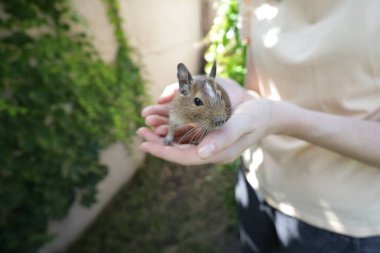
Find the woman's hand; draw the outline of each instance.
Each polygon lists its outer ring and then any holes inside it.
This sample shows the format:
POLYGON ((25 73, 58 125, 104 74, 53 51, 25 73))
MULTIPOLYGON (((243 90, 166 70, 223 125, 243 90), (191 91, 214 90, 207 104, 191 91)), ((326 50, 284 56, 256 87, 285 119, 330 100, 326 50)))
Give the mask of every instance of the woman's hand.
MULTIPOLYGON (((138 135, 147 140, 139 146, 142 150, 160 158, 173 162, 185 165, 197 165, 209 163, 227 163, 232 161, 238 157, 244 150, 261 140, 263 137, 271 132, 271 127, 269 126, 271 114, 271 101, 262 99, 255 99, 246 95, 246 93, 241 87, 228 87, 228 81, 225 88, 228 93, 233 92, 230 97, 234 109, 230 119, 220 128, 209 133, 198 146, 188 144, 168 146, 163 145, 163 138, 157 130, 153 131, 147 128, 142 128, 138 130, 138 135), (240 88, 243 92, 239 94, 240 88)), ((161 115, 167 113, 167 109, 165 104, 159 104, 147 109, 150 113, 154 112, 161 115)), ((147 116, 145 109, 142 114, 147 116)), ((159 122, 158 119, 153 125, 159 122)), ((161 124, 164 121, 160 120, 161 124)))
POLYGON ((157 102, 157 104, 148 106, 142 110, 141 116, 145 118, 145 123, 149 126, 155 127, 159 133, 166 130, 169 123, 169 104, 175 95, 175 94, 178 89, 178 83, 174 83, 169 85, 165 88, 157 102), (161 129, 158 128, 161 127, 161 129))
MULTIPOLYGON (((163 138, 167 132, 169 121, 169 104, 178 89, 178 84, 173 84, 166 87, 157 104, 147 107, 142 111, 142 115, 145 119, 147 125, 153 127, 153 130, 146 128, 141 128, 137 131, 138 135, 146 140, 139 146, 143 151, 169 161, 185 165, 196 165, 210 163, 227 163, 232 161, 238 157, 244 150, 259 141, 267 134, 269 129, 268 125, 270 116, 270 108, 271 102, 263 99, 256 99, 247 93, 247 91, 234 81, 229 79, 217 78, 217 82, 225 89, 229 96, 233 111, 231 117, 222 127, 211 132, 204 138, 198 146, 187 144, 175 144, 172 146, 167 146, 163 145, 163 138)), ((176 134, 181 136, 188 128, 176 134)))

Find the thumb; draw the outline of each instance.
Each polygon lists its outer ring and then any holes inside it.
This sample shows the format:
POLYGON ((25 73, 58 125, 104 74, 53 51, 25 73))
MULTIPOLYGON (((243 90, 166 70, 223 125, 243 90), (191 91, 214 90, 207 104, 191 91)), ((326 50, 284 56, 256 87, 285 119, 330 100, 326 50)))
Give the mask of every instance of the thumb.
POLYGON ((208 159, 214 156, 234 144, 240 139, 242 135, 245 135, 248 131, 245 124, 240 124, 242 123, 237 124, 235 120, 229 120, 223 127, 210 133, 200 144, 198 148, 198 154, 199 158, 204 159, 208 159))
POLYGON ((178 83, 174 83, 165 87, 163 91, 158 99, 158 103, 161 104, 170 102, 173 98, 175 94, 178 89, 178 83))

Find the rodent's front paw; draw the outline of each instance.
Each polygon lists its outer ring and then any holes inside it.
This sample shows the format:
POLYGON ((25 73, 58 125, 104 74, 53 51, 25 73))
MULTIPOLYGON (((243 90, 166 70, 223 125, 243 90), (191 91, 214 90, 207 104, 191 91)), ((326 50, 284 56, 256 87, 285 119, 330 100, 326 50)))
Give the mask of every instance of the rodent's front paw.
POLYGON ((172 139, 168 138, 165 138, 163 142, 164 145, 168 146, 172 145, 173 142, 172 139))

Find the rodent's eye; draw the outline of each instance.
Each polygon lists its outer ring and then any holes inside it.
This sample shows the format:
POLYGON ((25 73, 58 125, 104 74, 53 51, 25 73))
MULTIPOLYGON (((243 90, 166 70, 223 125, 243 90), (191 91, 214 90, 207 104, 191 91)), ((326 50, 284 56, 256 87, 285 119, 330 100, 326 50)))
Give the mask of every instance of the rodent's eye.
POLYGON ((204 104, 203 103, 200 98, 196 97, 194 100, 194 102, 196 106, 200 106, 204 104))

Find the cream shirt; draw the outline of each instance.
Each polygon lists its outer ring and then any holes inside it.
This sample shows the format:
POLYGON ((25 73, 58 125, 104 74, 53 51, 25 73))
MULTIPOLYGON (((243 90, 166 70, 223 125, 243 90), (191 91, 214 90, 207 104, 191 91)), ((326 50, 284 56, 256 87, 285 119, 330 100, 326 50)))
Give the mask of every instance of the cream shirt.
MULTIPOLYGON (((380 0, 359 1, 355 0, 288 0, 270 1, 248 0, 242 1, 243 33, 249 35, 254 63, 259 81, 260 90, 265 97, 285 100, 308 109, 361 119, 380 121, 380 0)), ((247 178, 251 185, 263 194, 268 203, 283 212, 313 225, 332 231, 357 237, 380 235, 380 169, 360 162, 300 140, 284 136, 269 136, 263 140, 258 149, 247 150, 243 156, 248 169, 247 178)))

